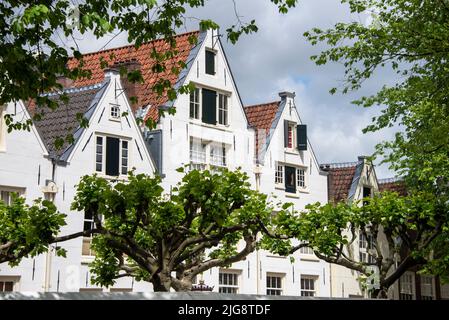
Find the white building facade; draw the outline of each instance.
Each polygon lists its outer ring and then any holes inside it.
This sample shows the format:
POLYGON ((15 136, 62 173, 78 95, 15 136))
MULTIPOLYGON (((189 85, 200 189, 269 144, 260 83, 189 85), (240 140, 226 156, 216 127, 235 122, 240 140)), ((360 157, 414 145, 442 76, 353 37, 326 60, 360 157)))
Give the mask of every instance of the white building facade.
MULTIPOLYGON (((299 116, 293 93, 281 93, 281 100, 262 112, 251 112, 252 107, 244 107, 219 37, 211 32, 200 32, 197 45, 185 45, 187 35, 178 36, 181 58, 188 66, 174 82, 175 86, 194 82, 196 89, 190 94, 181 95, 173 102, 157 101, 147 85, 135 87, 120 80, 118 74, 112 71, 103 74, 94 60, 100 55, 121 54, 114 63, 133 65, 145 71, 149 69, 136 50, 126 47, 86 55, 86 66, 94 68, 91 80, 77 83, 68 91, 72 96, 70 109, 61 108, 54 116, 50 116, 33 131, 35 144, 29 139, 35 150, 27 147, 27 152, 33 152, 31 163, 41 163, 42 178, 53 182, 57 191, 51 196, 59 210, 67 214, 67 224, 61 234, 77 233, 92 224, 92 218, 69 209, 76 190, 76 184, 83 175, 95 173, 106 178, 125 179, 125 173, 132 168, 148 174, 159 173, 163 178, 163 186, 168 194, 183 176, 175 170, 182 166, 198 169, 225 167, 231 170, 239 168, 247 173, 254 188, 269 195, 273 201, 292 202, 296 210, 302 210, 306 204, 319 201, 323 203, 327 202, 327 176, 320 168, 307 137, 307 131, 299 116), (75 114, 72 109, 82 113, 90 121, 87 129, 75 127, 73 131, 75 143, 64 145, 62 150, 53 150, 50 141, 72 126, 75 114), (157 121, 157 128, 150 131, 137 126, 133 113, 157 121), (174 115, 158 116, 158 109, 173 107, 177 110, 174 115), (137 108, 129 104, 126 94, 138 96, 140 103, 137 108), (257 125, 266 111, 270 113, 267 128, 257 125)), ((197 281, 203 280, 218 292, 329 297, 331 285, 329 265, 316 258, 310 249, 305 248, 294 254, 294 261, 259 250, 227 269, 214 268, 197 277, 197 281)), ((52 252, 36 259, 25 259, 19 267, 11 269, 0 265, 0 276, 18 276, 21 282, 14 288, 23 291, 152 291, 149 283, 136 283, 130 278, 120 279, 114 288, 102 289, 91 285, 88 263, 94 259, 89 249, 90 238, 79 238, 61 244, 67 251, 67 258, 55 257, 52 252), (32 281, 28 279, 30 264, 37 270, 32 281)), ((25 188, 27 198, 31 199, 43 194, 34 187, 35 170, 30 171, 29 186, 19 186, 5 178, 13 168, 8 163, 25 161, 25 154, 11 154, 14 160, 6 160, 14 149, 8 149, 7 153, 0 153, 0 163, 5 163, 7 173, 0 175, 0 185, 25 188)), ((22 132, 15 132, 6 136, 7 143, 19 145, 22 132)))

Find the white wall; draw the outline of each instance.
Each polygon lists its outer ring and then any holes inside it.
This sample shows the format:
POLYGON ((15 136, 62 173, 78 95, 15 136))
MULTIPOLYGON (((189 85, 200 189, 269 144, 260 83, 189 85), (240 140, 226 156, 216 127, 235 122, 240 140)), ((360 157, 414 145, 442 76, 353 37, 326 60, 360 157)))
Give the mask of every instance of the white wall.
MULTIPOLYGON (((4 122, 1 127, 4 141, 3 147, 0 151, 0 190, 4 190, 21 191, 21 193, 26 199, 27 204, 32 204, 33 200, 44 196, 41 188, 45 186, 46 180, 51 180, 52 176, 51 163, 46 157, 47 152, 42 142, 38 136, 34 125, 30 131, 24 130, 14 130, 8 134, 4 122)), ((38 291, 42 290, 44 275, 44 256, 40 256, 33 259, 23 259, 19 266, 15 268, 10 268, 6 263, 0 264, 0 277, 9 276, 20 277, 19 283, 15 286, 14 290, 21 290, 38 291)), ((8 114, 13 116, 13 122, 29 120, 29 115, 21 102, 16 103, 9 103, 3 111, 3 115, 8 114)))

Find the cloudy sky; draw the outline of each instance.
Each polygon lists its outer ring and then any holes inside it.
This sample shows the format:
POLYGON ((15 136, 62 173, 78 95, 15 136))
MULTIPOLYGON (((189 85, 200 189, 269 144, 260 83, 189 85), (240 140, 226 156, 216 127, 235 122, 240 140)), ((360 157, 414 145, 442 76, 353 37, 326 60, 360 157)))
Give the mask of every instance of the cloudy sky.
MULTIPOLYGON (((373 134, 363 134, 362 129, 370 122, 373 115, 379 113, 378 109, 365 109, 352 105, 351 101, 361 96, 375 93, 384 83, 391 83, 393 75, 385 70, 366 82, 360 91, 346 95, 329 95, 329 89, 338 85, 343 79, 343 67, 339 64, 331 64, 324 66, 316 66, 309 57, 320 52, 325 46, 312 46, 305 41, 302 33, 314 27, 327 28, 341 21, 360 21, 365 23, 369 17, 350 15, 347 5, 342 5, 339 0, 301 0, 299 6, 285 15, 279 14, 276 6, 268 0, 235 0, 238 14, 243 21, 255 20, 260 30, 255 34, 242 37, 236 45, 228 44, 225 35, 222 39, 238 87, 245 105, 269 102, 279 99, 278 91, 292 91, 296 93, 296 104, 303 121, 308 125, 309 136, 320 163, 356 161, 358 155, 371 155, 377 142, 392 138, 392 130, 373 134)), ((193 18, 187 20, 186 31, 198 30, 198 18, 210 18, 220 24, 223 35, 227 27, 236 23, 233 0, 208 0, 204 8, 189 11, 186 15, 193 18)), ((105 40, 93 43, 85 41, 81 47, 88 51, 100 50, 105 44, 105 40)), ((120 35, 110 42, 106 47, 114 47, 126 44, 126 35, 120 35)), ((385 165, 377 168, 378 178, 385 178, 393 175, 385 165)))

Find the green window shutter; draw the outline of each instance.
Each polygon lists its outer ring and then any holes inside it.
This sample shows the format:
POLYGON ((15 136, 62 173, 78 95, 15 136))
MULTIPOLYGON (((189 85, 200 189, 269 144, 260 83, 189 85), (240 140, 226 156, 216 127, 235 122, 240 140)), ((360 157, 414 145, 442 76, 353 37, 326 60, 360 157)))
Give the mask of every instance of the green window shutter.
POLYGON ((205 123, 212 124, 216 124, 217 101, 216 97, 217 95, 215 91, 210 90, 206 89, 202 89, 202 121, 205 123))
POLYGON ((296 168, 294 167, 285 166, 285 178, 284 176, 285 184, 285 191, 291 193, 296 193, 296 168))
POLYGON ((297 147, 299 151, 302 151, 307 150, 307 125, 297 125, 297 147))
POLYGON ((215 53, 212 51, 206 50, 205 52, 206 56, 205 63, 206 67, 205 68, 206 74, 215 75, 215 53))
POLYGON ((118 176, 119 174, 119 157, 120 145, 120 141, 118 138, 108 137, 107 136, 106 141, 106 175, 113 176, 118 176))

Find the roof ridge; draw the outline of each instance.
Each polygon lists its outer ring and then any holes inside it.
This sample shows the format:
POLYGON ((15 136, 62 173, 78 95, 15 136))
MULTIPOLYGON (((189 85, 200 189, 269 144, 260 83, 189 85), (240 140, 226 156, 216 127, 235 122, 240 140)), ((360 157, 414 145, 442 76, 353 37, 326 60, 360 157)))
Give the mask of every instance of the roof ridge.
POLYGON ((278 100, 276 101, 274 101, 266 103, 256 104, 245 106, 243 107, 246 108, 261 106, 268 105, 277 103, 278 104, 282 101, 278 100))
POLYGON ((378 179, 378 183, 381 184, 394 183, 398 182, 402 182, 405 180, 401 177, 392 177, 388 178, 378 179))
MULTIPOLYGON (((122 46, 106 49, 100 50, 84 53, 81 54, 83 57, 107 52, 126 48, 130 48, 136 46, 133 44, 127 44, 129 45, 122 46)), ((200 30, 196 30, 194 31, 186 32, 179 34, 177 34, 173 37, 178 37, 185 36, 189 34, 193 34, 196 33, 201 32, 200 30)), ((165 38, 159 38, 161 39, 157 39, 150 41, 141 43, 141 47, 143 45, 165 40, 165 38)), ((69 57, 69 59, 76 59, 76 58, 72 56, 73 57, 69 57)))
POLYGON ((320 164, 320 167, 323 168, 329 167, 331 169, 339 169, 348 168, 356 166, 361 162, 358 161, 356 162, 344 162, 328 163, 320 164))
POLYGON ((104 84, 105 83, 103 80, 103 82, 85 86, 79 87, 74 87, 66 88, 61 91, 51 92, 42 94, 41 96, 43 97, 47 96, 50 97, 60 95, 64 93, 73 93, 97 89, 101 88, 104 84))

